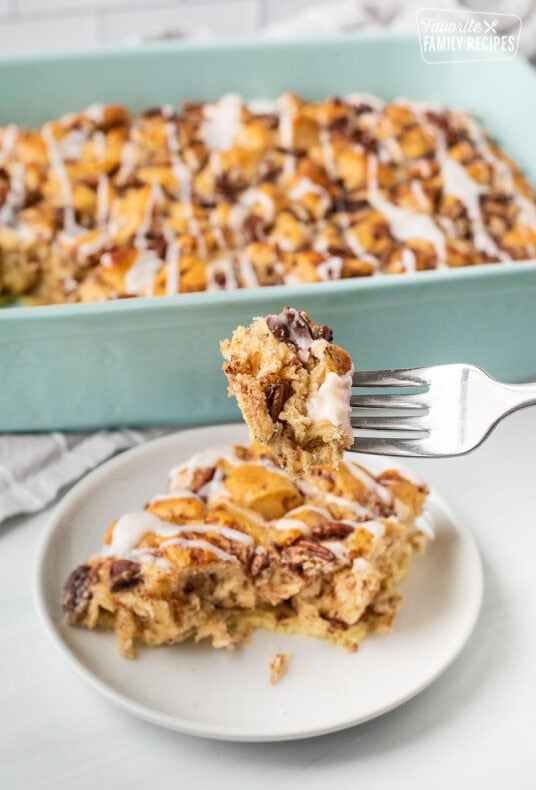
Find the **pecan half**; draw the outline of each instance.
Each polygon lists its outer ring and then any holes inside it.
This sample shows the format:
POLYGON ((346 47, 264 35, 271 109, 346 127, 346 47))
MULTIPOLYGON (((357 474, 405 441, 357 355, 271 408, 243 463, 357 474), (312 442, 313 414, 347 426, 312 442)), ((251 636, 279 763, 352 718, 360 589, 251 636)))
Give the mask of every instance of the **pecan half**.
POLYGON ((110 590, 115 593, 135 586, 142 581, 141 569, 139 563, 128 560, 121 559, 119 560, 114 560, 110 566, 109 579, 110 590))
POLYGON ((268 389, 265 393, 266 403, 271 419, 275 422, 278 418, 286 402, 292 393, 291 382, 285 379, 280 379, 275 383, 270 385, 268 389))
POLYGON ((333 552, 321 544, 306 540, 301 540, 283 549, 282 556, 284 561, 294 568, 308 569, 320 566, 325 563, 331 563, 336 562, 336 557, 333 552))
POLYGON ((340 522, 327 522, 323 525, 315 528, 312 531, 313 536, 320 539, 333 539, 338 540, 343 539, 353 532, 355 528, 350 525, 340 522))
POLYGON ((89 588, 91 569, 89 565, 80 565, 72 572, 65 583, 61 601, 62 607, 68 621, 73 622, 81 620, 85 615, 91 599, 92 595, 89 588))
POLYGON ((254 553, 250 566, 250 576, 254 578, 266 567, 269 565, 269 561, 268 554, 265 552, 254 553))

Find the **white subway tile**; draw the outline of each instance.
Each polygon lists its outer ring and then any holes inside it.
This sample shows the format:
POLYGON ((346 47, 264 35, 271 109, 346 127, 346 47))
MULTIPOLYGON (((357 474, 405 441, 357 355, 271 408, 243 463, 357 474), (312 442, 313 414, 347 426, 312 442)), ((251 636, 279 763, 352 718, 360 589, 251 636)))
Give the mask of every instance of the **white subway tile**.
POLYGON ((254 32, 258 27, 260 20, 260 2, 256 0, 217 0, 213 2, 202 2, 191 0, 176 6, 153 7, 149 10, 107 11, 103 12, 103 25, 104 37, 107 42, 117 43, 169 31, 185 30, 188 34, 191 30, 211 32, 218 36, 239 36, 254 32))
POLYGON ((97 30, 95 17, 91 15, 79 15, 71 18, 55 19, 41 19, 33 21, 27 18, 23 20, 0 21, 0 52, 5 53, 45 50, 75 49, 91 47, 97 43, 97 30))
POLYGON ((265 23, 268 24, 278 23, 286 19, 296 16, 305 9, 313 5, 320 3, 326 4, 326 0, 264 0, 265 10, 265 23))
MULTIPOLYGON (((115 7, 121 7, 128 10, 131 7, 142 6, 149 7, 151 3, 150 0, 16 0, 18 13, 22 15, 30 16, 36 14, 43 16, 48 14, 55 15, 61 13, 66 16, 86 11, 91 12, 102 8, 115 7)), ((177 2, 181 2, 183 0, 165 0, 170 4, 177 2)))

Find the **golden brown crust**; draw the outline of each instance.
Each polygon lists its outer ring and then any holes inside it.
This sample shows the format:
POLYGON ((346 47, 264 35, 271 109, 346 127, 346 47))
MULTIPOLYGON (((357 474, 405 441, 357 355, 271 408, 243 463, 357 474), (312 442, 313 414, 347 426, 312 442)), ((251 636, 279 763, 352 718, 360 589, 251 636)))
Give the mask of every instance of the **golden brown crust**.
POLYGON ((134 118, 120 105, 94 106, 31 130, 10 125, 0 129, 0 294, 39 304, 228 289, 417 271, 535 257, 536 251, 535 194, 513 161, 493 142, 470 115, 401 100, 385 103, 363 95, 311 103, 286 93, 267 110, 253 110, 231 95, 214 104, 185 103, 180 113, 168 107, 152 109, 134 118), (231 120, 231 133, 222 132, 217 114, 231 120))

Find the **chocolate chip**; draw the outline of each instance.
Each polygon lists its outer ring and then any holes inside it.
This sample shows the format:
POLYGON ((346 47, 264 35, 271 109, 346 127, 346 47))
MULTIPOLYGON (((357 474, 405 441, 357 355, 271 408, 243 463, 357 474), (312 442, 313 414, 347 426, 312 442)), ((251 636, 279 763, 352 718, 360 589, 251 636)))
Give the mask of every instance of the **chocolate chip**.
POLYGON ((290 381, 284 379, 280 379, 275 383, 270 385, 268 389, 265 393, 266 403, 271 419, 276 422, 286 402, 292 393, 292 389, 290 381))
POLYGON ((313 338, 311 326, 309 322, 304 318, 303 314, 290 307, 285 307, 281 314, 268 316, 266 320, 268 326, 273 335, 281 342, 289 343, 298 347, 300 346, 300 341, 310 342, 313 338))
POLYGON ((109 578, 109 584, 111 592, 116 593, 137 585, 142 579, 140 564, 129 560, 121 559, 113 561, 110 567, 109 578))
POLYGON ((89 588, 91 569, 89 565, 80 565, 71 573, 64 585, 61 603, 64 611, 68 618, 73 622, 83 618, 89 605, 92 595, 89 588))

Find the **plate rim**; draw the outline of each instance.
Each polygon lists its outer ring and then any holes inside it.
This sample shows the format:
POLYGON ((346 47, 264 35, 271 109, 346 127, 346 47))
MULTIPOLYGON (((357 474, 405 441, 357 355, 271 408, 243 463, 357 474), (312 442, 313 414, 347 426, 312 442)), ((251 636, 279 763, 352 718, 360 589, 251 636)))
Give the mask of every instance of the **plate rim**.
MULTIPOLYGON (((484 587, 484 581, 482 561, 476 542, 471 532, 456 519, 449 504, 434 485, 429 488, 449 520, 463 540, 466 548, 472 556, 474 593, 472 607, 463 631, 458 637, 455 648, 443 663, 405 694, 397 697, 393 702, 368 714, 346 719, 336 724, 315 727, 305 731, 292 729, 250 733, 240 728, 230 728, 223 725, 200 723, 161 712, 155 712, 150 706, 134 701, 102 680, 80 661, 62 637, 46 604, 45 583, 45 560, 50 542, 64 515, 65 511, 98 480, 122 465, 126 458, 130 459, 175 442, 177 438, 195 434, 209 435, 220 429, 231 430, 246 427, 239 423, 222 423, 214 425, 194 427, 174 432, 121 452, 101 464, 77 481, 55 506, 44 527, 36 552, 32 577, 32 597, 39 621, 57 649, 71 668, 95 690, 127 712, 153 724, 187 735, 212 739, 237 742, 272 742, 307 739, 351 728, 379 717, 404 704, 434 683, 457 659, 471 636, 481 611, 484 587)), ((396 460, 396 466, 402 469, 407 468, 396 460)), ((375 456, 378 460, 385 457, 375 456)))

